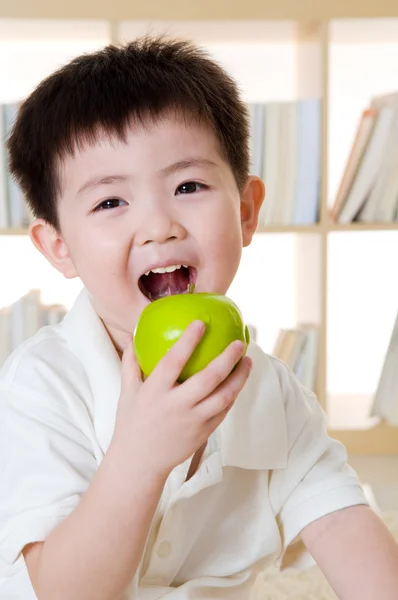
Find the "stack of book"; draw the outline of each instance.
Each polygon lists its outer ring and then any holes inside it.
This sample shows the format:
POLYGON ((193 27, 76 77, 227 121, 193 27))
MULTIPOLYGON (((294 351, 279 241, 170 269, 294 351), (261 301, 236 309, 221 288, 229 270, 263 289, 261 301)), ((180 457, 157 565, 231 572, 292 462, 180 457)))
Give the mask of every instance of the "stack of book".
POLYGON ((251 173, 262 178, 266 185, 267 195, 259 216, 259 225, 309 225, 319 221, 321 152, 321 101, 317 99, 306 99, 293 102, 268 103, 264 104, 249 104, 251 128, 251 173))
POLYGON ((369 223, 397 221, 398 217, 398 92, 374 98, 369 107, 364 110, 360 118, 351 150, 346 166, 335 200, 331 215, 334 221, 342 223, 348 223, 357 221, 369 223))
POLYGON ((393 426, 398 426, 398 313, 397 315, 386 354, 371 410, 371 416, 375 416, 393 426))
POLYGON ((31 290, 12 305, 0 309, 0 367, 13 350, 19 346, 20 344, 33 335, 42 327, 48 325, 53 325, 61 321, 66 313, 65 307, 58 305, 43 305, 41 301, 41 295, 40 290, 31 290))
POLYGON ((0 107, 0 229, 17 228, 24 228, 28 227, 32 219, 31 214, 23 196, 21 189, 11 176, 8 170, 8 160, 5 143, 16 117, 18 109, 18 104, 2 104, 0 107))
POLYGON ((277 340, 272 354, 287 364, 291 370, 295 373, 300 382, 309 389, 315 391, 318 357, 318 327, 308 324, 300 324, 297 328, 291 329, 280 329, 277 340))

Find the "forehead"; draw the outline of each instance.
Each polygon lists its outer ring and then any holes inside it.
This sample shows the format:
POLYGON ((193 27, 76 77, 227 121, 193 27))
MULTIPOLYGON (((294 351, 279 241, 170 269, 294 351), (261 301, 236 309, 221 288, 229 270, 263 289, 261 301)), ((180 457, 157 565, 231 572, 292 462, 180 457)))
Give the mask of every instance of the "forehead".
POLYGON ((129 120, 122 131, 110 131, 99 125, 95 131, 88 134, 83 134, 74 141, 72 152, 67 152, 58 161, 57 167, 59 182, 60 192, 70 185, 74 180, 86 177, 90 173, 103 167, 108 168, 118 167, 127 168, 133 172, 139 166, 140 170, 144 163, 153 169, 165 167, 165 163, 183 159, 194 150, 198 153, 212 156, 223 162, 223 155, 220 144, 213 129, 208 123, 194 119, 172 114, 167 114, 158 119, 129 120))
POLYGON ((185 142, 189 137, 200 137, 202 142, 206 141, 210 145, 219 145, 219 141, 214 128, 209 122, 194 115, 176 110, 164 111, 158 116, 145 115, 141 116, 134 115, 126 119, 122 127, 114 126, 112 124, 106 125, 100 123, 90 130, 80 132, 66 149, 64 154, 59 157, 60 163, 94 149, 108 147, 117 150, 126 145, 142 142, 143 139, 150 139, 157 135, 175 137, 175 135, 184 135, 185 142))

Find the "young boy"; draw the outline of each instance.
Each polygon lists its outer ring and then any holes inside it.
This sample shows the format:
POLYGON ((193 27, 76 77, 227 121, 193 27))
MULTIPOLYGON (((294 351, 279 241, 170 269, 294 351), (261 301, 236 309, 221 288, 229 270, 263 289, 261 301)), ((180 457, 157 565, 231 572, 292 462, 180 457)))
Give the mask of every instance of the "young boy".
POLYGON ((262 181, 249 175, 247 111, 231 78, 199 50, 186 42, 147 38, 77 58, 42 82, 23 104, 8 144, 11 168, 36 216, 29 233, 35 246, 66 278, 80 277, 85 287, 61 325, 44 328, 11 355, 0 376, 0 596, 2 600, 154 600, 165 597, 171 600, 248 599, 257 573, 274 562, 285 566, 306 564, 306 548, 317 562, 341 599, 397 598, 398 549, 386 528, 369 508, 354 471, 347 465, 344 447, 327 436, 324 415, 312 393, 302 387, 287 367, 252 344, 245 359, 241 344, 235 342, 201 372, 179 385, 175 381, 203 334, 204 324, 195 321, 144 382, 133 353, 132 336, 138 316, 149 300, 167 293, 183 293, 193 281, 197 291, 227 292, 239 265, 242 247, 251 243, 264 193, 262 181))

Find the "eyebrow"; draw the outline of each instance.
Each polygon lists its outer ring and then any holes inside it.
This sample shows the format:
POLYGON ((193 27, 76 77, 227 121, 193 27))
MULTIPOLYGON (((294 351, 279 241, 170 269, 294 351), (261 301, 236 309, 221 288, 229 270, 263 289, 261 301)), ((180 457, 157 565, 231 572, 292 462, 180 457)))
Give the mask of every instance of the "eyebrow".
MULTIPOLYGON (((216 167, 217 165, 214 161, 200 157, 194 157, 178 161, 160 170, 160 175, 167 176, 192 167, 216 167)), ((94 189, 102 185, 116 183, 124 182, 130 178, 126 175, 109 175, 107 176, 96 176, 87 181, 77 192, 78 195, 82 194, 90 189, 94 189)))
POLYGON ((185 159, 172 164, 162 169, 160 172, 163 175, 169 175, 186 169, 192 167, 215 167, 218 165, 213 161, 205 158, 199 157, 194 157, 185 159))
POLYGON ((119 182, 124 182, 129 178, 125 175, 113 175, 111 176, 96 176, 89 180, 79 189, 77 193, 78 195, 89 190, 89 189, 93 189, 101 185, 114 183, 119 182))

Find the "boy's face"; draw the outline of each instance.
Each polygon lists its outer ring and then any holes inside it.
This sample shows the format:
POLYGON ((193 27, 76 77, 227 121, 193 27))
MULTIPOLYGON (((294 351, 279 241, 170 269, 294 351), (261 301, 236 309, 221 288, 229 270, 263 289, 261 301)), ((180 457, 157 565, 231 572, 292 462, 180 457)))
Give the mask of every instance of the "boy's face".
POLYGON ((249 244, 257 224, 258 213, 264 196, 264 186, 258 178, 250 178, 241 197, 232 172, 220 151, 215 135, 205 126, 169 117, 156 121, 132 125, 127 131, 126 143, 104 135, 97 143, 85 146, 64 160, 60 171, 61 195, 59 199, 60 234, 56 234, 50 226, 38 219, 31 227, 32 241, 66 277, 79 276, 91 295, 95 308, 105 324, 117 348, 123 350, 142 310, 150 301, 149 294, 155 297, 166 292, 178 293, 192 281, 196 284, 195 291, 226 293, 236 273, 240 260, 242 247, 249 244), (172 265, 187 265, 189 270, 183 268, 173 273, 144 275, 152 269, 172 265))

